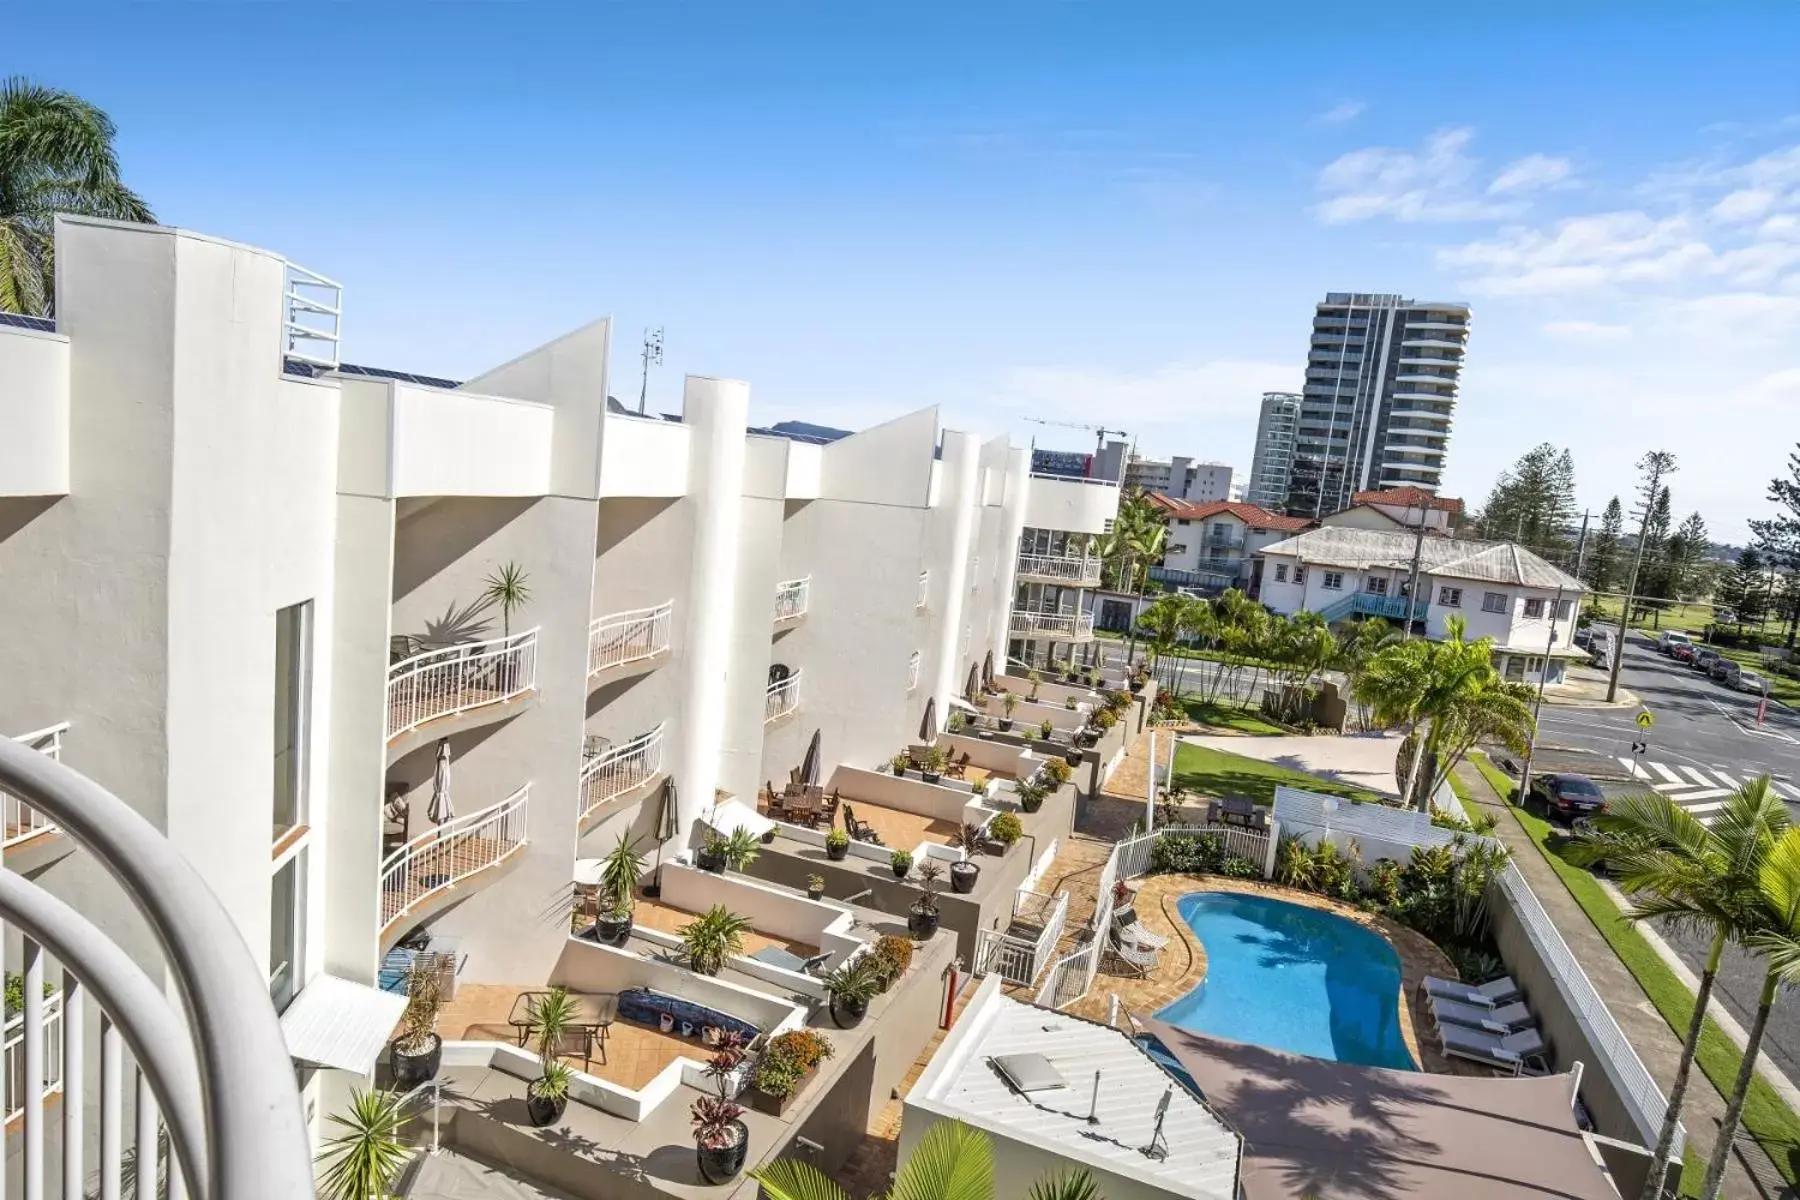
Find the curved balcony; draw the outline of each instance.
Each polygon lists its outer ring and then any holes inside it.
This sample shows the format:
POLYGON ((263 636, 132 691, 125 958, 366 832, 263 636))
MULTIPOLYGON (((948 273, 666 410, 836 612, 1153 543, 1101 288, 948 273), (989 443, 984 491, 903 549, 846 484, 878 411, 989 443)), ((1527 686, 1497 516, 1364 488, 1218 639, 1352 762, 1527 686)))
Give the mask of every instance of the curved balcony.
POLYGON ((663 758, 665 722, 648 732, 622 744, 611 746, 585 757, 580 773, 580 820, 585 822, 607 803, 641 788, 662 776, 664 770, 663 758))
POLYGON ((921 609, 927 607, 929 590, 929 570, 919 572, 918 587, 915 608, 921 609))
POLYGON ((613 613, 596 618, 589 624, 589 678, 635 665, 652 663, 668 653, 671 643, 673 600, 657 606, 613 613))
POLYGON ((514 636, 433 649, 411 656, 389 666, 387 685, 388 714, 387 735, 389 740, 441 718, 511 700, 536 689, 537 627, 514 636))
POLYGON ((1456 386, 1457 380, 1454 376, 1421 373, 1401 374, 1395 377, 1396 384, 1419 383, 1452 386, 1456 386))
POLYGON ((1393 398, 1396 402, 1407 400, 1420 400, 1441 403, 1454 403, 1456 398, 1453 393, 1449 393, 1397 390, 1393 394, 1393 398))
POLYGON ((1011 618, 1010 629, 1012 634, 1026 639, 1086 641, 1094 637, 1092 612, 1070 613, 1035 613, 1014 611, 1011 618))
POLYGON ((6 1073, 20 1112, 16 1129, 25 1197, 42 1197, 50 1119, 44 1097, 60 1086, 59 1139, 62 1145, 99 1147, 83 1168, 98 1175, 99 1195, 118 1196, 128 1169, 152 1178, 166 1166, 172 1192, 203 1200, 306 1200, 314 1194, 314 1172, 295 1075, 262 971, 235 922, 184 856, 130 805, 39 751, 0 738, 0 788, 54 823, 112 876, 155 937, 172 984, 151 980, 127 952, 84 915, 15 872, 0 872, 0 918, 22 935, 23 1012, 6 1034, 6 1073), (126 1093, 136 1078, 137 1145, 150 1148, 131 1168, 127 1164, 126 1093), (63 965, 60 997, 45 997, 46 951, 63 965), (105 1020, 89 1021, 91 1003, 105 1020), (166 1131, 167 1158, 157 1146, 166 1131), (99 1123, 90 1142, 87 1120, 99 1123))
POLYGON ((1401 345, 1403 349, 1412 348, 1422 348, 1452 350, 1460 351, 1466 348, 1463 342, 1458 340, 1433 338, 1429 337, 1413 338, 1402 338, 1401 345))
MULTIPOLYGON (((35 839, 60 832, 56 824, 9 792, 0 791, 0 848, 14 850, 35 839)), ((51 760, 60 762, 62 736, 71 726, 65 721, 53 726, 16 737, 15 742, 39 752, 51 760)))
POLYGON ((776 588, 775 605, 773 620, 777 625, 795 621, 805 616, 809 607, 810 576, 779 583, 776 588))
POLYGON ((772 723, 792 715, 799 707, 801 681, 803 672, 798 669, 786 678, 772 682, 767 686, 765 696, 765 725, 772 723))
POLYGON ((508 860, 527 843, 527 820, 530 791, 529 783, 502 801, 424 832, 383 858, 380 871, 379 923, 384 949, 392 936, 403 931, 402 920, 411 916, 413 923, 425 916, 431 901, 451 891, 461 883, 508 860))
POLYGON ((1395 417, 1420 418, 1449 422, 1453 413, 1428 409, 1406 408, 1396 408, 1390 411, 1390 416, 1395 417))
POLYGON ((1017 577, 1020 582, 1037 582, 1084 588, 1098 587, 1101 577, 1102 561, 1094 556, 1021 555, 1017 559, 1017 577))

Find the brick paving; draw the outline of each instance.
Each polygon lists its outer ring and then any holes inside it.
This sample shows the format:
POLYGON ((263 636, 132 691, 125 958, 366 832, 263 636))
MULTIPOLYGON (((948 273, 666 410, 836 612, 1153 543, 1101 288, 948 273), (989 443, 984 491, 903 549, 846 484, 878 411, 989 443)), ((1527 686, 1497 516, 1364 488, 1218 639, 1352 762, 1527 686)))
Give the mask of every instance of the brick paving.
MULTIPOLYGON (((864 1137, 833 1178, 853 1197, 885 1195, 897 1166, 898 1141, 902 1123, 904 1098, 916 1083, 947 1035, 947 1031, 940 1029, 934 1032, 889 1100, 871 1118, 864 1137)), ((959 995, 953 1010, 953 1021, 960 1017, 975 989, 975 981, 970 980, 959 995)))

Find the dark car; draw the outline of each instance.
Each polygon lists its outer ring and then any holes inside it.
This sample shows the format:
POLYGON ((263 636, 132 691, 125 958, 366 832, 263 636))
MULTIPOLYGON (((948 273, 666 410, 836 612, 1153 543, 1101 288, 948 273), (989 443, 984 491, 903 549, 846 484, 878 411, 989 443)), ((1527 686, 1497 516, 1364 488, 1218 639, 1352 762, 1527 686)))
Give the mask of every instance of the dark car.
POLYGON ((1692 668, 1703 673, 1710 673, 1712 665, 1720 658, 1718 651, 1709 647, 1704 647, 1695 651, 1694 655, 1689 662, 1692 668))
POLYGON ((1577 774, 1544 774, 1534 778, 1527 802, 1527 807, 1545 816, 1569 822, 1582 818, 1588 818, 1605 812, 1608 803, 1601 789, 1588 776, 1577 774))

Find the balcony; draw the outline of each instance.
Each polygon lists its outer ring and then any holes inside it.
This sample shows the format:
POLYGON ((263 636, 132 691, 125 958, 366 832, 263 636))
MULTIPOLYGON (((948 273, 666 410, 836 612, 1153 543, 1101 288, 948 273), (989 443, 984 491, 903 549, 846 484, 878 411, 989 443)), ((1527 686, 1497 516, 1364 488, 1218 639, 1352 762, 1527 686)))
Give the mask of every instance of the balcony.
POLYGON ((428 650, 390 665, 387 684, 388 713, 387 735, 390 742, 399 735, 448 716, 512 700, 535 689, 538 630, 534 628, 519 635, 428 650))
POLYGON ((773 620, 777 625, 799 620, 807 614, 809 602, 810 580, 809 576, 779 583, 776 588, 774 615, 773 620))
POLYGON ((527 820, 530 791, 529 783, 502 801, 424 832, 388 855, 381 863, 378 922, 385 948, 391 937, 403 931, 402 918, 422 919, 429 902, 455 888, 461 882, 500 865, 519 851, 527 842, 527 820))
POLYGON ((1019 582, 1036 582, 1087 588, 1097 587, 1100 583, 1102 563, 1100 559, 1090 556, 1061 556, 1020 554, 1017 565, 1017 574, 1019 582))
POLYGON ((797 711, 799 704, 802 670, 797 670, 785 678, 768 683, 765 696, 765 725, 784 719, 797 711))
POLYGON ((1086 641, 1093 638, 1093 616, 1092 612, 1070 613, 1036 613, 1016 611, 1012 614, 1010 628, 1013 635, 1028 639, 1086 641))
MULTIPOLYGON (((1424 349, 1455 350, 1460 351, 1465 348, 1461 341, 1455 340, 1428 338, 1404 338, 1401 343, 1402 349, 1424 349)), ((1451 361, 1460 361, 1460 359, 1452 359, 1451 361)))
MULTIPOLYGON (((60 832, 53 822, 12 794, 0 790, 0 848, 12 850, 36 838, 60 832)), ((70 727, 68 721, 14 738, 20 744, 40 752, 53 761, 59 761, 63 735, 70 727)))
POLYGON ((589 625, 589 677, 635 664, 648 663, 667 654, 671 646, 672 600, 654 607, 623 611, 595 618, 589 625))
POLYGON ((909 693, 915 690, 918 684, 921 667, 921 655, 920 651, 913 651, 909 657, 906 689, 909 693))
POLYGON ((580 774, 581 821, 585 822, 608 802, 642 788, 663 775, 664 723, 628 742, 585 755, 580 774))
POLYGON ((1214 533, 1209 535, 1206 544, 1215 554, 1219 551, 1241 551, 1245 545, 1245 536, 1241 533, 1214 533))
POLYGON ((1439 411, 1428 409, 1406 408, 1396 408, 1390 411, 1390 416, 1395 417, 1420 418, 1438 421, 1449 421, 1452 415, 1449 411, 1439 411))
POLYGON ((921 609, 925 608, 928 601, 929 579, 929 571, 920 571, 915 607, 921 609))
MULTIPOLYGON (((9 1124, 24 1115, 28 1056, 25 1052, 24 1014, 19 1014, 6 1021, 3 1034, 4 1046, 4 1121, 9 1124)), ((63 1089, 63 993, 53 992, 43 998, 41 1030, 42 1052, 40 1074, 40 1095, 44 1097, 60 1094, 63 1089)))

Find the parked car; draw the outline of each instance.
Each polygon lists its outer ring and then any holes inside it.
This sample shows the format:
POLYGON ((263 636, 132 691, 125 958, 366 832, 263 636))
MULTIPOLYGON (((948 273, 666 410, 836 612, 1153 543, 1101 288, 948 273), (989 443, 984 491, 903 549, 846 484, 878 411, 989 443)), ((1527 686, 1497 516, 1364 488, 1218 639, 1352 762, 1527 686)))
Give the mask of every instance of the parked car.
POLYGON ((1709 674, 1713 665, 1720 657, 1718 651, 1709 647, 1701 647, 1696 650, 1690 662, 1691 667, 1695 670, 1709 674))
POLYGON ((1595 630, 1592 625, 1579 627, 1575 632, 1572 639, 1574 646, 1585 649, 1589 648, 1595 630))
POLYGON ((1685 645, 1678 645, 1671 650, 1671 656, 1675 661, 1683 663, 1691 663, 1697 652, 1697 647, 1690 643, 1685 645))
POLYGON ((1765 677, 1753 671, 1745 669, 1740 669, 1733 684, 1737 690, 1757 695, 1764 695, 1768 689, 1768 682, 1765 677))
POLYGON ((1720 656, 1715 658, 1708 669, 1708 676, 1714 680, 1734 687, 1741 668, 1735 661, 1720 656))
POLYGON ((1662 633, 1657 644, 1658 651, 1665 654, 1671 654, 1677 646, 1693 644, 1687 632, 1670 630, 1662 633))
POLYGON ((1588 776, 1572 773, 1536 775, 1526 801, 1526 807, 1546 817, 1571 822, 1580 818, 1587 818, 1606 812, 1607 802, 1601 789, 1588 776))
POLYGON ((1594 631, 1588 647, 1592 665, 1602 668, 1609 668, 1612 664, 1615 652, 1614 642, 1611 631, 1602 629, 1594 631))

